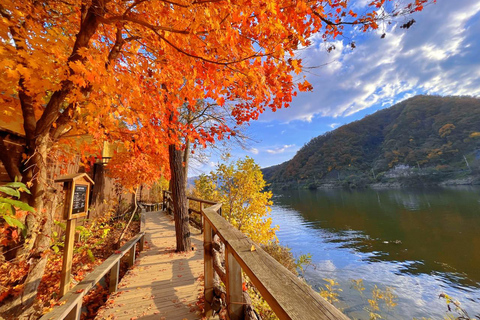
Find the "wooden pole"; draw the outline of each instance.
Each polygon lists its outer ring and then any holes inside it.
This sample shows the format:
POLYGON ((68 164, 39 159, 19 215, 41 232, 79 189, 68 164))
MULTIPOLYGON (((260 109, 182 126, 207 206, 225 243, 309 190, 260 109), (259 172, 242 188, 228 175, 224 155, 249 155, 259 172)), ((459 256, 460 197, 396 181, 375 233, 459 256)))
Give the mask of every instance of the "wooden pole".
POLYGON ((110 271, 109 282, 109 293, 112 293, 117 291, 118 282, 119 280, 120 260, 118 260, 115 264, 110 271))
POLYGON ((134 265, 135 261, 136 245, 133 245, 131 249, 130 250, 128 258, 128 263, 129 267, 132 267, 134 265))
POLYGON ((240 266, 226 245, 226 252, 225 256, 226 260, 226 280, 227 303, 228 315, 230 320, 239 320, 243 319, 243 314, 244 306, 242 284, 242 279, 241 268, 240 266))
POLYGON ((67 220, 67 225, 66 230, 64 251, 63 258, 61 275, 60 292, 60 297, 62 297, 68 292, 70 283, 70 278, 72 263, 73 254, 73 250, 75 235, 76 219, 67 220))
POLYGON ((200 202, 201 222, 201 233, 204 233, 204 223, 205 225, 203 211, 204 207, 204 203, 202 202, 200 202))
POLYGON ((211 304, 213 301, 213 290, 214 286, 213 271, 213 256, 212 252, 213 248, 212 240, 213 240, 212 232, 212 228, 210 224, 206 223, 204 227, 204 284, 205 308, 205 315, 207 318, 212 315, 211 304))
POLYGON ((140 240, 139 243, 139 251, 143 251, 144 249, 145 239, 145 235, 143 235, 140 240))
POLYGON ((70 312, 65 319, 66 320, 80 320, 81 318, 81 310, 83 299, 80 299, 80 300, 76 305, 70 312))

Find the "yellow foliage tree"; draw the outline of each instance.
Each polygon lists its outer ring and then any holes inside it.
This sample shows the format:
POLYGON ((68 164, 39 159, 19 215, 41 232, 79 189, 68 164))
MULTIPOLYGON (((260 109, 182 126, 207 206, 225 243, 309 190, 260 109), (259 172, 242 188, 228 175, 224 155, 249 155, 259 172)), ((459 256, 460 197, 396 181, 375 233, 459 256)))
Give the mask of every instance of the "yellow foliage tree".
MULTIPOLYGON (((270 209, 272 193, 269 191, 264 191, 266 184, 259 166, 255 162, 252 158, 247 157, 232 163, 223 163, 218 166, 215 172, 211 172, 209 176, 203 175, 195 181, 194 196, 223 203, 222 210, 222 215, 235 227, 241 231, 257 243, 266 244, 277 239, 275 233, 279 226, 272 226, 272 221, 270 216, 270 209)), ((228 162, 228 156, 225 160, 228 162)))
POLYGON ((455 125, 451 124, 446 124, 439 129, 439 134, 442 138, 448 135, 456 128, 455 125))

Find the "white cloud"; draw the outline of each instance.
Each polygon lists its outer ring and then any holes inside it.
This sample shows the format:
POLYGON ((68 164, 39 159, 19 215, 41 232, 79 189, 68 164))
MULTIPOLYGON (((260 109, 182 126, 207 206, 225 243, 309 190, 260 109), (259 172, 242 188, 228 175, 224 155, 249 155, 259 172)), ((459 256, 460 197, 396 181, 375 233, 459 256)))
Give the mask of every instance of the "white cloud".
POLYGON ((253 154, 257 155, 259 152, 260 151, 256 148, 251 148, 250 150, 249 148, 249 152, 251 152, 253 154))
POLYGON ((290 144, 292 145, 284 145, 281 147, 279 147, 271 149, 267 149, 266 152, 272 154, 278 154, 283 153, 292 148, 295 147, 295 144, 290 144))
POLYGON ((340 123, 332 123, 328 125, 331 129, 334 129, 340 125, 340 123))
POLYGON ((293 100, 291 108, 274 113, 268 112, 260 119, 267 120, 277 119, 283 121, 299 120, 311 122, 315 115, 335 117, 347 116, 375 105, 388 106, 419 93, 446 95, 467 95, 480 96, 480 60, 478 56, 480 49, 480 2, 476 0, 459 0, 455 1, 439 1, 434 5, 427 6, 423 11, 412 16, 417 21, 408 31, 398 27, 407 20, 402 20, 388 27, 385 39, 380 38, 381 31, 361 36, 356 40, 357 48, 352 51, 346 44, 353 39, 334 42, 336 49, 328 55, 318 35, 314 37, 314 45, 300 52, 305 66, 323 66, 317 69, 306 70, 307 80, 315 87, 312 93, 301 93, 293 100))

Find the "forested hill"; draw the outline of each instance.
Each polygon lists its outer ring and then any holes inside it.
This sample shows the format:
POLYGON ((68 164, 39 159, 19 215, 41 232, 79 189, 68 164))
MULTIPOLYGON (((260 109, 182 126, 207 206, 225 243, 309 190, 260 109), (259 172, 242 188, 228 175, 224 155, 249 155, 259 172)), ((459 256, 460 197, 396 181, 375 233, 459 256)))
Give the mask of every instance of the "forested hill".
POLYGON ((476 174, 480 166, 480 99, 467 97, 416 96, 386 109, 381 110, 360 120, 343 126, 313 139, 298 151, 294 158, 279 165, 263 169, 265 179, 275 187, 306 187, 314 188, 327 185, 359 186, 375 183, 391 183, 394 178, 398 180, 416 180, 435 183, 447 179, 468 179, 476 174))

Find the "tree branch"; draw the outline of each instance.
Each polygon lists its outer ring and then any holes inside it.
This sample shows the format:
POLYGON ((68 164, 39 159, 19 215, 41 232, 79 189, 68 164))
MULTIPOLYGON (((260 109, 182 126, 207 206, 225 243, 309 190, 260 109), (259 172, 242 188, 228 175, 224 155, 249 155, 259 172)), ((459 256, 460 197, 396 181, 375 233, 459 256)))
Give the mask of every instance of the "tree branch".
MULTIPOLYGON (((99 0, 95 0, 89 8, 81 24, 81 28, 76 37, 76 40, 71 54, 68 60, 68 63, 79 61, 83 61, 83 58, 79 54, 79 50, 87 47, 91 38, 97 30, 100 21, 99 21, 98 17, 102 17, 105 13, 99 0)), ((67 95, 70 93, 74 86, 71 80, 64 80, 61 84, 61 89, 53 93, 40 119, 38 120, 35 132, 36 136, 42 136, 49 132, 51 126, 58 118, 61 114, 60 111, 67 95)), ((71 75, 74 71, 70 69, 71 75)))
POLYGON ((14 159, 11 155, 14 153, 7 149, 5 144, 4 141, 4 137, 0 136, 0 159, 2 162, 9 176, 12 181, 16 181, 15 180, 16 177, 18 181, 20 181, 22 176, 20 172, 19 167, 14 163, 14 159))

